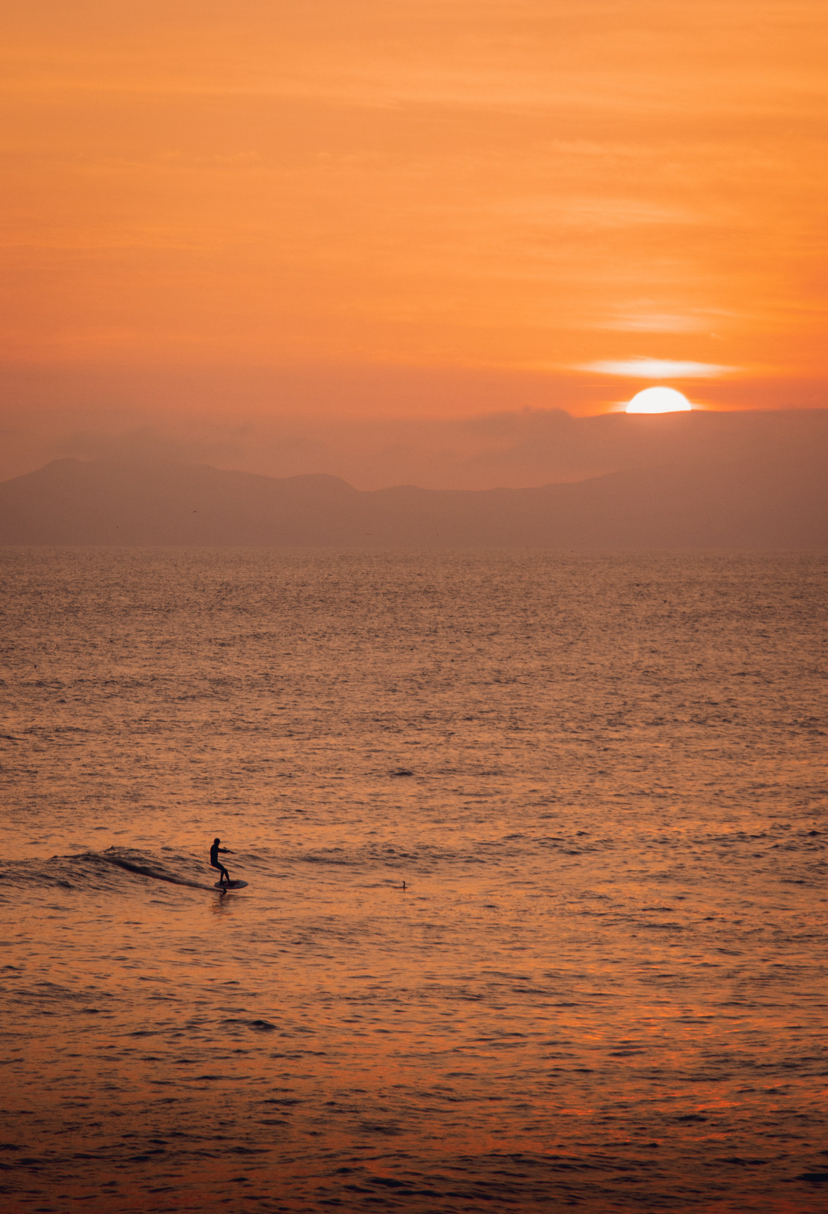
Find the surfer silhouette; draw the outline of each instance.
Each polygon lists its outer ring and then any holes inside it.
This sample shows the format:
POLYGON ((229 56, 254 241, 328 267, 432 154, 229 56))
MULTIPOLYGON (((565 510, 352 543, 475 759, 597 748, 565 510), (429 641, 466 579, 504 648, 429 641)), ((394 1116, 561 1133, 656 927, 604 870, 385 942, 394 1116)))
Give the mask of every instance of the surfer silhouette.
POLYGON ((225 884, 230 881, 228 870, 218 861, 218 853, 229 854, 233 854, 229 849, 220 847, 220 838, 215 838, 210 850, 210 865, 221 872, 220 883, 225 884))

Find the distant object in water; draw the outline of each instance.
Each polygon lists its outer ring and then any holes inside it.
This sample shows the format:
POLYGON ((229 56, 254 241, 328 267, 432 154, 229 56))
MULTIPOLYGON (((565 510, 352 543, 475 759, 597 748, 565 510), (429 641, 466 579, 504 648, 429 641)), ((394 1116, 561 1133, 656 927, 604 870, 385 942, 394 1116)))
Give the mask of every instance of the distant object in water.
POLYGON ((391 772, 392 777, 410 777, 414 774, 411 770, 407 769, 397 769, 391 772))

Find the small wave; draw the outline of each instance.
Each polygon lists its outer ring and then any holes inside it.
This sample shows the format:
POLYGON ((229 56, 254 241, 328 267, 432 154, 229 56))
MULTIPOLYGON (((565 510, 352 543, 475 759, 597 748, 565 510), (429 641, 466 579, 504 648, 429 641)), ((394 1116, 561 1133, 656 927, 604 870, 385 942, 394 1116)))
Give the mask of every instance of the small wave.
POLYGON ((162 863, 152 858, 148 859, 138 853, 125 849, 113 847, 104 852, 95 852, 83 853, 73 858, 75 862, 104 863, 135 874, 177 885, 201 889, 211 889, 211 886, 172 871, 162 863))
POLYGON ((270 1022, 262 1019, 256 1019, 250 1020, 244 1019, 230 1018, 223 1021, 223 1025, 234 1027, 245 1027, 257 1032, 266 1033, 275 1031, 277 1026, 270 1022))
POLYGON ((81 889, 111 887, 113 878, 120 872, 169 884, 213 892, 213 887, 198 879, 204 866, 190 857, 176 856, 163 861, 155 855, 124 847, 112 847, 102 852, 90 851, 69 856, 55 856, 48 860, 23 860, 10 862, 2 868, 3 884, 33 886, 43 888, 81 889))

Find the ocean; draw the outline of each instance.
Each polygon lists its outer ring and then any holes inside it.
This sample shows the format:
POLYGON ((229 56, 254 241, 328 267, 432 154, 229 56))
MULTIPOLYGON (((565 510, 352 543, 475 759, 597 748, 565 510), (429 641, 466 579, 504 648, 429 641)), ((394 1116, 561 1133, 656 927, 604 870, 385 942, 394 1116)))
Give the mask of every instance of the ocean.
POLYGON ((828 559, 823 555, 607 555, 527 551, 384 552, 230 549, 2 549, 3 812, 0 884, 3 1111, 0 1115, 0 1202, 6 1214, 151 1211, 401 1211, 413 1214, 525 1211, 816 1214, 828 1205, 828 722, 828 559), (216 892, 207 852, 218 835, 241 891, 216 892))

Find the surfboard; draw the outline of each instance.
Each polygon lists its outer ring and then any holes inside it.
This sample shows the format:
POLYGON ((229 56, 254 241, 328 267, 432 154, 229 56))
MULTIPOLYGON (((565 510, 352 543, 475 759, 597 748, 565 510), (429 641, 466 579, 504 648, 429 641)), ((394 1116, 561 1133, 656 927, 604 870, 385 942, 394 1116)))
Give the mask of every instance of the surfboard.
POLYGON ((248 883, 243 880, 231 880, 230 882, 223 884, 220 882, 215 883, 214 888, 218 889, 235 890, 247 887, 248 883))

